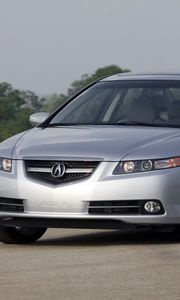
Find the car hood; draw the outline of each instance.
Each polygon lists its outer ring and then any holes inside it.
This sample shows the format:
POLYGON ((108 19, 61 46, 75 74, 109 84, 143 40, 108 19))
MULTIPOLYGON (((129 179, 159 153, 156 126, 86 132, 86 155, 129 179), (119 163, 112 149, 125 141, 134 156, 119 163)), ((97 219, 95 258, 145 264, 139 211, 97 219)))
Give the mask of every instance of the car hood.
POLYGON ((90 159, 112 161, 118 161, 126 157, 129 159, 148 158, 157 158, 180 155, 179 147, 180 145, 180 129, 174 128, 147 127, 143 126, 65 126, 64 127, 48 128, 35 128, 27 132, 20 137, 13 148, 12 156, 16 159, 61 159, 66 160, 71 159, 90 159))

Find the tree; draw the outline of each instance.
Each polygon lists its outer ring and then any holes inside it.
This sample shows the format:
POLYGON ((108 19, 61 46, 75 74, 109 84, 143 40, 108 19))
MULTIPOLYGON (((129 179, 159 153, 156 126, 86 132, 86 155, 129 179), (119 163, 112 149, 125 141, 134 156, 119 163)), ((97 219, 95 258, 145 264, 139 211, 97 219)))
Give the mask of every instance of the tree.
POLYGON ((28 120, 30 114, 40 108, 41 106, 39 99, 34 93, 29 91, 27 92, 21 91, 13 88, 10 84, 5 82, 0 84, 0 141, 5 139, 12 135, 25 130, 30 127, 28 120))
POLYGON ((127 69, 123 69, 115 65, 111 65, 109 66, 105 66, 107 67, 97 69, 94 73, 90 75, 86 74, 82 75, 81 79, 73 82, 68 90, 67 96, 68 98, 70 97, 84 87, 88 85, 97 80, 107 76, 113 75, 119 73, 129 72, 129 70, 127 69))
POLYGON ((46 97, 46 101, 44 103, 43 107, 40 109, 43 111, 51 112, 56 109, 56 108, 62 104, 67 100, 67 96, 64 94, 59 94, 61 95, 55 94, 51 95, 50 95, 46 97))
POLYGON ((38 111, 36 110, 40 110, 42 106, 46 99, 44 98, 39 98, 34 92, 27 90, 29 91, 20 91, 20 95, 21 97, 24 101, 24 107, 28 107, 32 109, 38 111))

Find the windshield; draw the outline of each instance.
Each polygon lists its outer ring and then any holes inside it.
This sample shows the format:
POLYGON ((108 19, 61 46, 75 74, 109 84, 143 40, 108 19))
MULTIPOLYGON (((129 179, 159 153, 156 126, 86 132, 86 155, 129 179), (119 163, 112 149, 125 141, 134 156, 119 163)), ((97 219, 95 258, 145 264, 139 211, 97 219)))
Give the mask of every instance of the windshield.
POLYGON ((46 126, 75 125, 137 125, 160 126, 169 126, 180 127, 180 81, 167 81, 163 80, 155 81, 126 81, 120 80, 122 81, 106 82, 104 81, 97 83, 83 92, 69 103, 54 116, 46 126))

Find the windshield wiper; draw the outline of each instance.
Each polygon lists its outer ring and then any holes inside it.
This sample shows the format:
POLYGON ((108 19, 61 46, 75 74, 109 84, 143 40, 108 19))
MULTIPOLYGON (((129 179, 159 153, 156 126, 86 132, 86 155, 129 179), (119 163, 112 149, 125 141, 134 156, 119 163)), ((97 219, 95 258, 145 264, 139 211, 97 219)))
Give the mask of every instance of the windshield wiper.
POLYGON ((44 128, 49 127, 53 127, 68 126, 73 126, 84 125, 86 124, 78 123, 52 123, 48 124, 42 127, 46 127, 44 128))
POLYGON ((178 124, 164 123, 152 123, 146 122, 132 121, 129 121, 125 122, 118 122, 115 124, 119 125, 140 126, 158 127, 171 127, 178 128, 180 127, 180 123, 178 126, 178 124))
POLYGON ((119 125, 123 125, 138 126, 150 126, 155 127, 163 125, 162 126, 166 125, 165 124, 151 123, 147 122, 133 121, 128 121, 126 122, 120 122, 116 123, 119 125))
POLYGON ((180 124, 162 123, 153 123, 134 121, 128 121, 124 122, 118 121, 120 122, 112 122, 94 123, 57 123, 52 123, 42 126, 44 128, 58 127, 69 126, 89 126, 87 125, 96 126, 101 126, 106 125, 106 126, 110 125, 117 126, 140 126, 157 127, 165 127, 180 128, 180 124))

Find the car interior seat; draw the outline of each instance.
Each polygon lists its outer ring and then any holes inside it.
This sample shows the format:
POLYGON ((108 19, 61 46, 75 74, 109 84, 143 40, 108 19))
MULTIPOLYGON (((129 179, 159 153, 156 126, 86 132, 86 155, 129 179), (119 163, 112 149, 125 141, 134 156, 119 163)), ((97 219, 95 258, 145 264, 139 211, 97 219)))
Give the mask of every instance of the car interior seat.
POLYGON ((169 116, 169 122, 172 123, 180 123, 180 101, 174 101, 169 108, 168 114, 169 116))
POLYGON ((129 108, 128 117, 128 121, 133 122, 145 122, 150 123, 155 121, 156 119, 156 113, 153 106, 152 100, 148 98, 144 97, 143 98, 133 99, 129 108))

